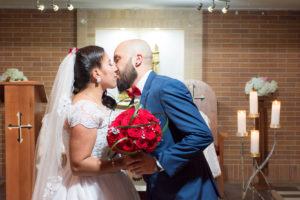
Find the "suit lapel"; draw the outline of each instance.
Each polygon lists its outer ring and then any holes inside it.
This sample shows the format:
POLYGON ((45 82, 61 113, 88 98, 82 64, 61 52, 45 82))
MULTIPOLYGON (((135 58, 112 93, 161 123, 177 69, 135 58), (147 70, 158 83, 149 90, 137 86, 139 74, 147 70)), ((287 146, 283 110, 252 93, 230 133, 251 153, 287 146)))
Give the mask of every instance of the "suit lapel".
POLYGON ((156 74, 153 70, 149 75, 145 84, 143 90, 141 97, 141 100, 140 101, 143 106, 144 109, 146 109, 147 98, 149 94, 150 90, 150 89, 152 82, 157 75, 156 74))

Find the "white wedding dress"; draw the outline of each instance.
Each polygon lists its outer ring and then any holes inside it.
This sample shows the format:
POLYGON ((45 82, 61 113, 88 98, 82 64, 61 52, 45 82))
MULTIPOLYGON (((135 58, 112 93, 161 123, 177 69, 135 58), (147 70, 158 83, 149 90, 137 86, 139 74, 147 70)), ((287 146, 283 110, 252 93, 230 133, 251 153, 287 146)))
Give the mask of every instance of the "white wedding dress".
MULTIPOLYGON (((63 134, 64 144, 67 150, 67 163, 65 167, 60 170, 60 176, 49 178, 43 195, 43 199, 68 200, 138 200, 139 196, 134 187, 131 181, 124 172, 120 171, 97 176, 74 176, 71 171, 69 161, 68 151, 70 130, 66 128, 63 134)), ((105 107, 101 107, 96 103, 86 100, 80 100, 75 104, 68 107, 68 123, 71 128, 79 124, 80 124, 88 128, 98 128, 97 135, 94 147, 90 156, 94 157, 106 159, 108 151, 108 146, 106 138, 109 122, 116 117, 116 113, 105 107)))

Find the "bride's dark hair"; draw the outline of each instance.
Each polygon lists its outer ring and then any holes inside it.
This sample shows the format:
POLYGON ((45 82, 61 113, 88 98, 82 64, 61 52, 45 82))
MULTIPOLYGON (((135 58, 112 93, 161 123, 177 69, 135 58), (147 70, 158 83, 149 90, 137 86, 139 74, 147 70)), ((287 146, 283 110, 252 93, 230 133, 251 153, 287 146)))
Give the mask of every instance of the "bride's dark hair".
MULTIPOLYGON (((74 75, 73 94, 76 94, 87 87, 90 82, 91 78, 91 73, 94 68, 100 68, 101 70, 101 62, 103 58, 104 54, 104 50, 102 47, 91 45, 92 46, 88 46, 81 48, 76 52, 76 56, 74 68, 74 75)), ((109 108, 114 109, 117 105, 115 100, 111 97, 107 95, 107 91, 104 91, 102 98, 102 103, 109 108)))

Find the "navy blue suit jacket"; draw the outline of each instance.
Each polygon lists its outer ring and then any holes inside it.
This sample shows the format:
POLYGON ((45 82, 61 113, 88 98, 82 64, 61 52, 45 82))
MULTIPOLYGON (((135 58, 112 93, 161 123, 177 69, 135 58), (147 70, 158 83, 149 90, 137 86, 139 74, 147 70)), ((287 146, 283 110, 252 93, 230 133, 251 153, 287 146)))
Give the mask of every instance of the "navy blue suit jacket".
MULTIPOLYGON (((213 200, 220 196, 215 182, 202 151, 213 142, 213 137, 209 129, 200 114, 197 107, 193 102, 192 97, 189 91, 183 83, 175 79, 155 74, 155 72, 151 72, 145 84, 141 97, 141 105, 152 113, 165 113, 169 120, 169 125, 164 133, 160 143, 152 154, 152 156, 155 156, 164 169, 164 171, 149 175, 145 175, 144 178, 147 183, 147 200, 169 200, 178 199, 196 200, 200 199, 207 200, 213 200)), ((165 116, 156 116, 160 119, 162 128, 164 127, 166 120, 165 116)))

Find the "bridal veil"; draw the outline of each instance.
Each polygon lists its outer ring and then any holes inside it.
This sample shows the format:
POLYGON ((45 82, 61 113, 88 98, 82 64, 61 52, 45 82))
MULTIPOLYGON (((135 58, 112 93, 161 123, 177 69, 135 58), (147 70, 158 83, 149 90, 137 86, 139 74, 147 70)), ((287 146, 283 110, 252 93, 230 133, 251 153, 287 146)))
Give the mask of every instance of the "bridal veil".
POLYGON ((38 200, 45 199, 43 196, 47 188, 49 193, 51 192, 53 185, 46 184, 51 180, 52 182, 61 181, 61 169, 64 165, 66 161, 62 158, 66 158, 67 142, 64 142, 64 136, 63 132, 65 131, 64 127, 67 116, 67 110, 71 102, 74 78, 74 67, 76 54, 76 50, 74 47, 64 59, 60 65, 51 91, 50 101, 48 102, 45 115, 42 122, 42 126, 37 141, 35 157, 35 180, 34 189, 32 197, 32 200, 38 200))

